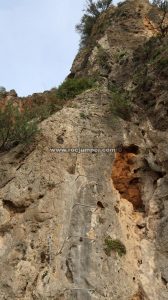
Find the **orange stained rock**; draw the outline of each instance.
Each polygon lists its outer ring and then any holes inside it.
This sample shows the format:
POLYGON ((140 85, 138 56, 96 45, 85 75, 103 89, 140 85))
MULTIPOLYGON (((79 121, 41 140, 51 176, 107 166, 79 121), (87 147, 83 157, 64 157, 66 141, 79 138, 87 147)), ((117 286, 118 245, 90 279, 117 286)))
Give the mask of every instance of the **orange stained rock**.
POLYGON ((132 153, 123 152, 121 153, 116 153, 116 155, 112 170, 112 178, 115 189, 118 190, 121 195, 121 197, 126 199, 132 203, 135 209, 140 208, 142 205, 141 195, 140 188, 139 179, 135 173, 134 172, 136 160, 136 154, 132 153))

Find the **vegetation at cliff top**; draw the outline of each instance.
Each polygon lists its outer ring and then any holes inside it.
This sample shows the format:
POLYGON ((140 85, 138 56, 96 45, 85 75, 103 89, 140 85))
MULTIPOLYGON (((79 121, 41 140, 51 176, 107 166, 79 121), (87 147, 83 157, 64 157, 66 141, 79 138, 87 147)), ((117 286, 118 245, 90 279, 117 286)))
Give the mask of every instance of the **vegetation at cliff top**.
POLYGON ((97 0, 99 1, 88 0, 86 3, 86 9, 83 11, 85 12, 81 19, 80 23, 76 25, 76 28, 77 32, 81 34, 81 40, 80 45, 81 47, 85 46, 92 31, 93 25, 94 27, 95 22, 99 16, 102 12, 107 10, 110 5, 112 4, 112 0, 97 0))
POLYGON ((159 8, 162 12, 161 18, 160 19, 159 26, 158 28, 161 34, 161 36, 164 36, 168 34, 168 25, 166 21, 168 14, 168 0, 153 0, 153 5, 155 5, 159 7, 159 8))
POLYGON ((3 99, 4 98, 6 94, 6 90, 5 87, 1 86, 0 87, 0 99, 3 99))
POLYGON ((168 0, 153 0, 152 4, 153 2, 153 6, 154 5, 158 6, 161 10, 166 11, 168 11, 168 0))
MULTIPOLYGON (((80 23, 76 25, 76 31, 81 35, 80 46, 82 47, 86 46, 90 36, 92 32, 93 27, 100 14, 108 9, 113 2, 112 0, 87 0, 86 3, 86 7, 84 10, 84 14, 81 19, 80 23)), ((152 4, 158 7, 161 11, 162 12, 159 23, 158 28, 162 36, 165 36, 168 32, 168 26, 166 21, 165 23, 168 13, 168 0, 153 0, 152 4)), ((124 3, 119 1, 118 6, 120 6, 124 3)))
POLYGON ((61 99, 66 100, 75 98, 76 96, 84 91, 93 87, 95 82, 95 80, 90 78, 82 77, 80 78, 69 78, 64 81, 58 88, 56 94, 59 99, 61 99))

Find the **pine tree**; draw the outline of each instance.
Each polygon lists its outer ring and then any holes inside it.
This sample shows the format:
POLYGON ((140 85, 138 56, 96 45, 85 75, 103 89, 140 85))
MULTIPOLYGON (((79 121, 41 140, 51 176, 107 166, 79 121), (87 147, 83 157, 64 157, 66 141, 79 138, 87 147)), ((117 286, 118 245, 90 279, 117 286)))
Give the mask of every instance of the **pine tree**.
POLYGON ((83 11, 85 12, 82 18, 80 23, 76 25, 76 28, 77 32, 81 34, 81 40, 80 44, 81 46, 85 46, 91 33, 96 20, 101 13, 107 10, 112 3, 112 0, 99 0, 95 2, 96 1, 91 0, 87 0, 86 5, 86 9, 83 11))

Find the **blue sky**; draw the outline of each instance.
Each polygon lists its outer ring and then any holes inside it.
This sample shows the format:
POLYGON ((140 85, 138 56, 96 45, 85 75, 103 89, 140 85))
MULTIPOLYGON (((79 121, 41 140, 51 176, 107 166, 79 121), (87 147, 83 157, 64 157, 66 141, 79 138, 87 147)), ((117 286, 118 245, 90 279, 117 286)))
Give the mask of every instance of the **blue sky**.
POLYGON ((69 73, 73 60, 78 50, 80 36, 75 31, 75 26, 80 20, 84 6, 86 0, 65 0, 61 1, 57 0, 0 0, 0 38, 1 42, 0 53, 0 86, 4 86, 8 90, 15 89, 19 96, 24 96, 29 95, 35 92, 40 92, 59 85, 69 73))

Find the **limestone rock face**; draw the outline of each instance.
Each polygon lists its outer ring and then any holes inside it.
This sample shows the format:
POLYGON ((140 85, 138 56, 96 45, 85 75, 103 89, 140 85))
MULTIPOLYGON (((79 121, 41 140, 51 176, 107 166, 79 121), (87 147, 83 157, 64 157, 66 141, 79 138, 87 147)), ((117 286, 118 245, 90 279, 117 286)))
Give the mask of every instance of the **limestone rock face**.
POLYGON ((136 84, 131 76, 139 64, 140 54, 135 51, 151 36, 152 17, 149 24, 149 16, 154 12, 148 1, 134 1, 128 0, 117 8, 112 7, 101 18, 112 18, 114 13, 117 21, 111 20, 103 34, 96 36, 97 42, 105 51, 107 56, 106 64, 102 66, 97 59, 100 47, 94 44, 94 48, 81 50, 72 67, 74 76, 99 74, 101 78, 98 84, 69 101, 60 111, 54 114, 40 124, 41 132, 34 144, 26 148, 20 145, 4 153, 0 153, 0 300, 109 300, 168 300, 168 294, 168 159, 168 133, 165 120, 159 129, 154 120, 153 116, 158 105, 160 116, 164 107, 159 105, 162 96, 167 106, 165 83, 165 77, 154 72, 156 68, 149 67, 148 71, 155 80, 152 92, 157 91, 158 98, 150 108, 150 114, 146 113, 146 103, 140 103, 140 96, 144 101, 144 89, 140 94, 140 83, 136 84), (133 94, 133 106, 129 120, 114 117, 111 111, 112 107, 110 85, 116 81, 124 90, 133 94), (124 35, 124 46, 120 35, 116 36, 117 32, 124 35), (83 56, 87 51, 87 60, 83 62, 83 56), (156 84, 156 74, 160 80, 156 84))
MULTIPOLYGON (((26 157, 22 163, 15 158, 14 151, 1 156, 1 161, 3 165, 12 159, 16 163, 11 174, 7 174, 0 192, 1 207, 0 212, 0 253, 1 257, 0 268, 0 282, 1 286, 0 299, 139 299, 167 299, 167 291, 166 287, 168 263, 166 230, 167 222, 166 213, 167 187, 166 162, 167 158, 165 153, 159 163, 160 171, 156 171, 152 164, 147 166, 146 160, 151 156, 147 152, 148 144, 153 145, 151 137, 155 132, 145 124, 146 140, 143 138, 141 126, 121 121, 116 124, 111 118, 108 112, 109 105, 107 91, 104 89, 98 92, 92 90, 84 93, 75 100, 72 104, 44 121, 41 125, 43 135, 35 149, 26 157), (119 154, 90 151, 90 153, 57 153, 55 149, 85 148, 90 149, 115 148, 120 144, 128 145, 127 149, 131 170, 139 179, 141 190, 141 200, 145 206, 135 209, 127 196, 129 175, 125 182, 125 193, 122 195, 112 180, 116 160, 119 154), (120 257, 116 251, 112 251, 110 257, 105 254, 105 240, 107 236, 121 241, 126 246, 126 254, 120 257), (86 118, 81 118, 81 113, 85 113, 86 118), (62 141, 60 146, 60 135, 62 141)), ((167 140, 167 133, 162 134, 159 138, 158 145, 153 162, 158 154, 160 144, 167 140)))

